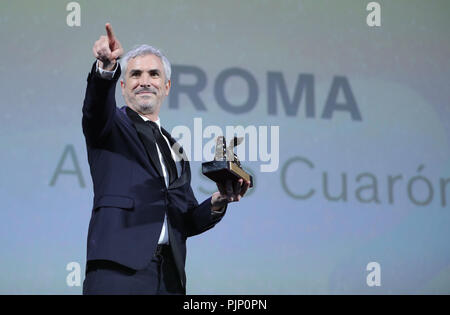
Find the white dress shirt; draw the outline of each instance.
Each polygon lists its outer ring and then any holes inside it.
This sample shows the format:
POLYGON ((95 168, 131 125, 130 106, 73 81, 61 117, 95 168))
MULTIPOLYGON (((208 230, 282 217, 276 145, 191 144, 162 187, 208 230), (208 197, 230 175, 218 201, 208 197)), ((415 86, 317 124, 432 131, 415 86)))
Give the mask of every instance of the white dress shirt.
MULTIPOLYGON (((156 144, 159 159, 161 166, 164 179, 167 188, 169 185, 169 177, 167 169, 165 164, 163 158, 161 151, 158 145, 156 144)), ((165 214, 164 221, 164 222, 158 243, 159 244, 169 244, 169 239, 167 227, 167 214, 165 214)), ((162 135, 170 149, 172 157, 175 162, 175 154, 172 149, 168 140, 164 134, 162 134, 161 129, 160 121, 159 116, 157 120, 158 121, 155 121, 162 135)), ((139 115, 144 121, 148 121, 149 120, 146 116, 139 115)))

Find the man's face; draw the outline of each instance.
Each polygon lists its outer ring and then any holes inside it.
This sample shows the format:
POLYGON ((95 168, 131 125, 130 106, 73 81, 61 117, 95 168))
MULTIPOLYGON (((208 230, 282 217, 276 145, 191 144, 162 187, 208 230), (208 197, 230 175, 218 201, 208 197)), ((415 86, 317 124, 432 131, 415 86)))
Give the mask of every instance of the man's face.
POLYGON ((162 103, 165 97, 169 94, 170 86, 170 80, 166 83, 164 68, 161 59, 157 56, 150 54, 142 56, 138 56, 129 60, 124 80, 121 81, 122 94, 128 106, 140 114, 154 114, 158 115, 162 103))

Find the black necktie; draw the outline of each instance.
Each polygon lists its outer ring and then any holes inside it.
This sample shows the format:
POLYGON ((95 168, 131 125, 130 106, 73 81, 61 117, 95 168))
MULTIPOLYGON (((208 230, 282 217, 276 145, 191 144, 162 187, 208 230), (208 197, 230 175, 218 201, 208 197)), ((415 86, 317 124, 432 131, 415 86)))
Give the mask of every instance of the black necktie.
POLYGON ((146 122, 151 126, 153 133, 154 137, 163 157, 164 162, 169 176, 169 185, 175 181, 177 177, 177 171, 175 162, 172 157, 170 149, 165 139, 164 139, 158 126, 155 122, 151 121, 146 122))

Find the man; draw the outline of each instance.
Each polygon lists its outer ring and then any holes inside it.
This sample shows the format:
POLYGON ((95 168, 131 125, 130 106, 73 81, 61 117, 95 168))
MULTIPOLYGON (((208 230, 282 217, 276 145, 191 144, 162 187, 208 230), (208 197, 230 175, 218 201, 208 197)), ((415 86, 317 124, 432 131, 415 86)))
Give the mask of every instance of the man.
POLYGON ((82 124, 87 146, 88 158, 94 189, 94 201, 88 235, 86 276, 83 287, 83 294, 186 294, 185 258, 187 237, 199 234, 213 227, 224 216, 228 202, 239 201, 251 183, 242 181, 231 183, 218 184, 218 191, 199 205, 190 186, 190 168, 187 160, 176 158, 184 155, 182 150, 175 141, 161 126, 159 112, 164 99, 169 93, 171 85, 170 77, 171 71, 169 61, 158 49, 145 45, 135 48, 124 56, 121 67, 117 61, 123 54, 122 46, 114 34, 111 25, 106 23, 107 36, 102 36, 94 43, 93 52, 96 60, 89 75, 84 103, 82 124), (115 100, 115 87, 122 70, 121 89, 126 105, 118 110, 115 100))

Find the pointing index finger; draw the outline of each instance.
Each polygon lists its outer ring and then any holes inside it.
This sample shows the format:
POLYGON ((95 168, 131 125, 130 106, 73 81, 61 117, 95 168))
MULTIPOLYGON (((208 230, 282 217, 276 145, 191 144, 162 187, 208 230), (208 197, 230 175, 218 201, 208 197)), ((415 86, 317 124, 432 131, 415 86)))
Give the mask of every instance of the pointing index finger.
POLYGON ((115 41, 115 36, 110 23, 106 23, 106 30, 109 41, 111 42, 115 41))

